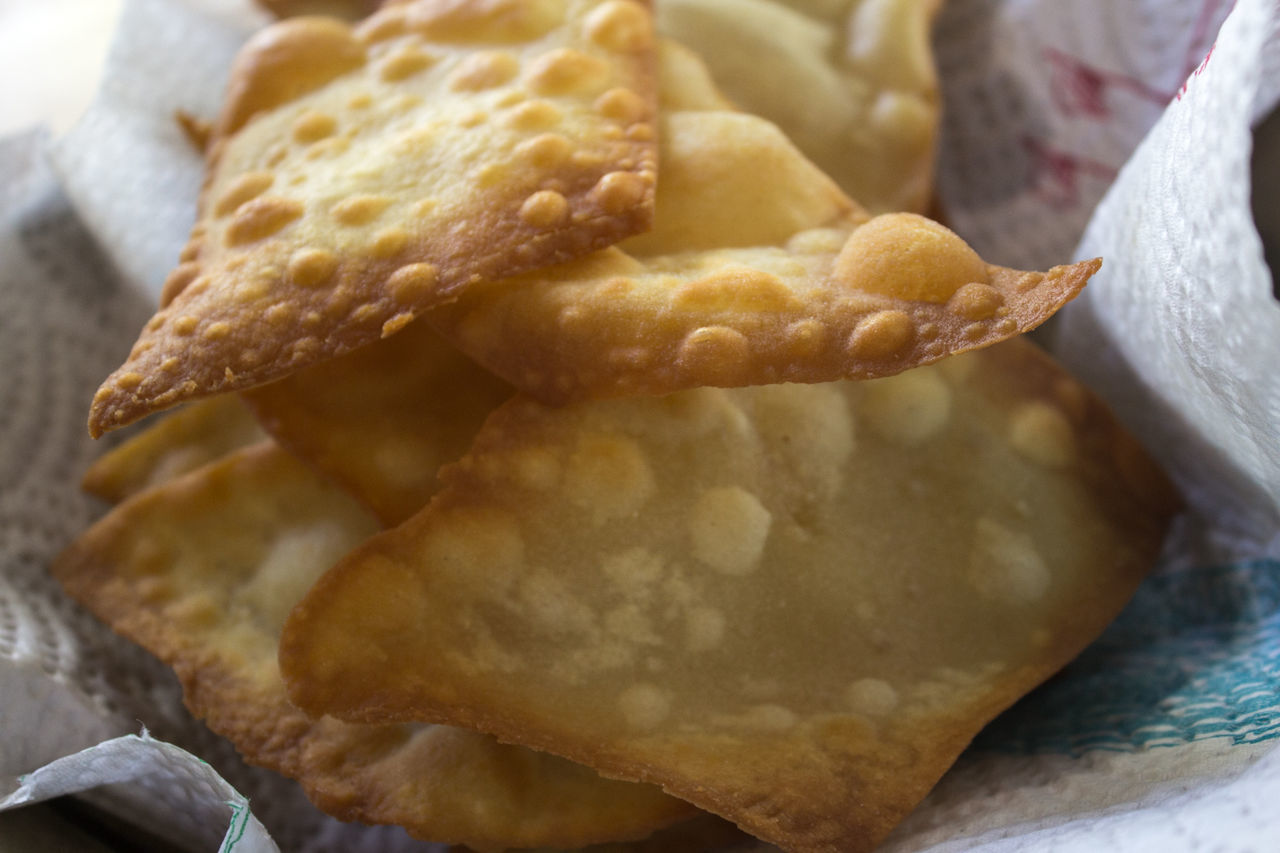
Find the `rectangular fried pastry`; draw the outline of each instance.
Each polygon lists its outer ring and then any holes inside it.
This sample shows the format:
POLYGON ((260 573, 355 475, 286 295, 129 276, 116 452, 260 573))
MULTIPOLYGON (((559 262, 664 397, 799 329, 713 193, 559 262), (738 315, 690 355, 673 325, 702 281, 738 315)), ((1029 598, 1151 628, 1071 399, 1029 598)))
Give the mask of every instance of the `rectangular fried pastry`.
POLYGON ((982 725, 1077 654, 1116 615, 1153 561, 1176 499, 1164 478, 1097 400, 1031 345, 1020 339, 883 380, 686 391, 666 397, 599 401, 552 409, 518 397, 489 419, 469 454, 443 473, 444 489, 422 513, 363 545, 321 578, 290 616, 281 639, 281 665, 291 699, 306 710, 361 722, 423 720, 467 726, 593 766, 608 776, 652 783, 793 852, 869 851, 924 796, 982 725))
POLYGON ((567 847, 640 837, 695 814, 693 808, 651 786, 602 779, 596 772, 558 757, 499 743, 490 736, 452 727, 409 724, 361 725, 307 716, 288 702, 276 660, 278 634, 289 610, 321 572, 377 528, 366 510, 268 441, 134 495, 80 536, 57 560, 52 571, 70 593, 111 626, 170 664, 181 681, 187 706, 213 730, 231 740, 247 760, 297 779, 316 805, 342 819, 401 825, 418 838, 467 844, 481 850, 550 845, 567 847))

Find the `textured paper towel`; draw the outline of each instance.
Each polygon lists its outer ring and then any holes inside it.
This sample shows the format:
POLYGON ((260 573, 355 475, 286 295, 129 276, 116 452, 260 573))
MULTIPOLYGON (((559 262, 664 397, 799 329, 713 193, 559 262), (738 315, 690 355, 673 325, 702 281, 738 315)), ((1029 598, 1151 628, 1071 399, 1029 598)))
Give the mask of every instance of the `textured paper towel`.
POLYGON ((279 850, 259 821, 249 812, 247 800, 206 764, 174 746, 153 739, 144 731, 142 735, 121 737, 55 761, 24 777, 18 790, 0 802, 0 808, 17 807, 70 793, 93 792, 97 804, 112 811, 133 812, 141 801, 147 803, 146 825, 157 836, 183 844, 195 843, 208 850, 219 844, 223 853, 275 853, 279 850), (226 825, 226 832, 216 833, 218 825, 226 825))
POLYGON ((1115 182, 1084 236, 1080 251, 1111 258, 1105 271, 1061 320, 1055 345, 1063 359, 1078 375, 1107 394, 1124 421, 1154 444, 1161 459, 1202 512, 1247 537, 1264 537, 1280 531, 1280 311, 1250 210, 1250 125, 1272 107, 1279 82, 1276 3, 1251 0, 1240 3, 1220 34, 1214 52, 1199 66, 1115 182))
MULTIPOLYGON (((0 148, 0 305, 0 355, 7 367, 0 386, 0 681, 8 726, 0 733, 0 773, 24 772, 101 739, 149 727, 152 733, 206 759, 244 795, 283 849, 428 850, 397 831, 348 829, 314 813, 291 784, 239 763, 225 745, 184 715, 169 675, 66 602, 43 574, 44 563, 98 510, 74 492, 79 472, 93 452, 83 433, 84 408, 97 381, 126 351, 185 236, 199 179, 197 161, 172 128, 173 107, 209 113, 240 32, 192 18, 175 0, 138 0, 128 6, 105 86, 92 113, 52 151, 72 209, 40 159, 41 140, 27 137, 0 148)), ((1181 475, 1199 494, 1231 496, 1231 513, 1182 520, 1159 570, 1113 628, 1060 676, 995 723, 886 846, 892 850, 1120 849, 1266 849, 1261 840, 1280 834, 1280 815, 1258 805, 1280 796, 1275 740, 1280 734, 1280 563, 1269 549, 1265 496, 1268 473, 1240 464, 1188 413, 1185 432, 1220 448, 1181 475)), ((1136 145, 1207 52, 1231 3, 1208 0, 1056 3, 1049 0, 950 0, 939 27, 939 45, 947 105, 940 188, 950 221, 992 259, 1038 267, 1068 259, 1095 205, 1136 145)), ((1258 80, 1276 81, 1275 3, 1240 0, 1233 25, 1175 107, 1216 115, 1197 126, 1222 128, 1202 153, 1215 164, 1225 204, 1246 206, 1248 120, 1275 99, 1258 80)), ((1154 251, 1168 240, 1163 231, 1138 229, 1124 225, 1093 227, 1108 243, 1108 288, 1130 288, 1125 260, 1140 239, 1154 251)), ((1103 326, 1104 360, 1130 360, 1148 385, 1164 375, 1146 347, 1123 348, 1126 327, 1103 326)), ((1188 263, 1247 255, 1247 228, 1193 231, 1204 246, 1188 263)), ((1156 210, 1135 160, 1106 204, 1110 209, 1156 210)), ((1262 386, 1252 386, 1216 424, 1266 422, 1262 386)), ((116 785, 112 803, 130 819, 156 822, 142 807, 147 788, 116 785)), ((67 760, 86 767, 104 757, 153 749, 134 737, 67 760)), ((1180 175, 1207 167, 1168 156, 1149 141, 1157 175, 1180 175)), ((1217 311, 1215 298, 1186 288, 1173 292, 1184 308, 1217 311)), ((1198 357, 1207 364, 1230 350, 1209 340, 1198 357)), ((1131 388, 1098 382, 1121 404, 1131 388)), ((212 838, 224 837, 227 817, 213 814, 212 838)), ((1058 335, 1070 351, 1073 331, 1071 317, 1058 335)), ((1156 452, 1180 455, 1155 431, 1156 452)), ((34 774, 15 796, 29 796, 34 774)))

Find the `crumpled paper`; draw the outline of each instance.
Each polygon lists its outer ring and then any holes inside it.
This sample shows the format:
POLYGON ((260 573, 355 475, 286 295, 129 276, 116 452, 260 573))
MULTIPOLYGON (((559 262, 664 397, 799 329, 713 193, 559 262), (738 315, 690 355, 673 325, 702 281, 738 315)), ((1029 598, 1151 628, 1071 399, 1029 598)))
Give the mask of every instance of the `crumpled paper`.
POLYGON ((126 736, 109 740, 83 752, 55 760, 23 778, 17 791, 0 801, 0 809, 26 805, 70 793, 92 792, 97 805, 108 810, 131 810, 140 795, 158 804, 149 827, 155 832, 156 821, 180 820, 178 826, 163 826, 161 837, 201 841, 205 849, 214 849, 213 844, 226 853, 275 853, 279 850, 257 818, 249 810, 247 800, 208 765, 183 750, 153 738, 144 730, 140 736, 126 736), (209 834, 221 824, 227 827, 220 837, 209 834))
MULTIPOLYGON (((1106 257, 1103 272, 1064 313, 1048 338, 1059 354, 1114 406, 1179 479, 1192 508, 1176 525, 1160 565, 1116 623, 1072 665, 989 727, 919 809, 886 841, 886 850, 1264 850, 1280 833, 1280 699, 1280 392, 1271 368, 1280 342, 1280 313, 1249 217, 1249 129, 1280 95, 1280 9, 1270 0, 1078 0, 948 0, 936 38, 946 105, 938 191, 949 222, 991 260, 1037 268, 1096 253, 1106 257)), ((57 144, 33 135, 0 145, 0 356, 9 368, 0 382, 0 682, 7 724, 0 734, 0 774, 16 776, 4 805, 84 788, 88 770, 109 769, 110 779, 201 780, 206 804, 168 807, 137 782, 97 789, 108 807, 200 851, 238 834, 226 804, 246 795, 255 815, 285 850, 432 850, 394 829, 343 826, 313 811, 290 782, 243 765, 228 746, 185 715, 172 677, 144 654, 116 638, 60 595, 42 568, 101 508, 75 493, 79 472, 97 450, 84 438, 84 410, 96 384, 125 354, 192 222, 200 164, 171 121, 174 108, 211 115, 229 59, 245 31, 199 18, 177 0, 131 0, 95 107, 57 144), (137 733, 141 725, 211 764, 240 794, 227 794, 184 752, 137 733), (205 834, 179 830, 195 819, 205 834)))

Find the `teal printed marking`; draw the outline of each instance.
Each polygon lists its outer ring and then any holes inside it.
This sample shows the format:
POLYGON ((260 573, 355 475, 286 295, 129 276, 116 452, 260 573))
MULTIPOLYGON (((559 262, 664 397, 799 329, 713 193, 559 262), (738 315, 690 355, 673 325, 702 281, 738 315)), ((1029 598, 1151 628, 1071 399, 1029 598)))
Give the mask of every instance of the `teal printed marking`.
POLYGON ((1235 744, 1252 744, 1280 737, 1280 561, 1267 559, 1150 577, 1117 621, 1073 663, 990 725, 973 743, 974 750, 1007 754, 1058 754, 1076 756, 1092 750, 1132 752, 1214 738, 1229 739, 1235 744))
POLYGON ((247 825, 249 814, 245 805, 230 801, 225 802, 232 810, 231 823, 218 853, 230 853, 239 842, 244 834, 247 825))

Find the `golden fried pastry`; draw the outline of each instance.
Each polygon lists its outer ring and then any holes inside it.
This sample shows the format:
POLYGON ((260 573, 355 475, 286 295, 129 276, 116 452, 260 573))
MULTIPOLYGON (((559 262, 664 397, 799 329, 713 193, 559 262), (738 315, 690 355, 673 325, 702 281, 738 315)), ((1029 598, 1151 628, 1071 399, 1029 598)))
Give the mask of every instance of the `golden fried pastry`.
MULTIPOLYGON (((510 386, 445 343, 429 325, 416 322, 395 336, 243 393, 256 415, 275 439, 371 509, 387 526, 399 523, 422 507, 439 486, 434 475, 441 465, 461 457, 487 415, 514 393, 510 386)), ((666 39, 658 49, 662 102, 665 108, 728 109, 697 56, 666 39)), ((825 211, 846 205, 841 199, 818 192, 816 204, 825 211)))
POLYGON ((1078 293, 1100 264, 1091 260, 1035 274, 987 264, 963 240, 941 225, 915 214, 884 214, 870 219, 769 122, 743 113, 700 109, 663 112, 662 168, 654 230, 570 263, 525 274, 508 281, 479 283, 426 318, 467 353, 523 391, 546 402, 669 392, 692 387, 823 381, 884 376, 1017 335, 1038 325, 1078 293))
POLYGON ((119 506, 85 533, 56 561, 53 571, 69 592, 105 621, 173 666, 183 685, 185 701, 215 731, 229 738, 248 760, 296 778, 319 807, 345 820, 400 824, 416 836, 488 849, 542 845, 577 846, 598 841, 636 838, 695 813, 692 808, 653 787, 601 779, 595 772, 556 757, 498 743, 492 737, 450 727, 397 724, 364 726, 307 717, 287 702, 276 661, 278 633, 287 613, 317 575, 376 529, 375 520, 343 493, 326 484, 276 446, 267 443, 244 449, 186 476, 144 491, 119 506))
POLYGON ((285 623, 279 659, 292 701, 308 711, 366 723, 423 720, 463 725, 588 764, 608 776, 650 782, 791 851, 868 851, 920 800, 983 724, 1069 660, 1116 615, 1154 559, 1175 499, 1164 479, 1098 401, 1033 346, 1015 341, 882 380, 688 391, 664 397, 600 401, 553 409, 518 397, 489 419, 468 456, 442 473, 444 488, 423 513, 362 545, 319 580, 285 623))
POLYGON ((659 31, 688 45, 706 61, 716 82, 740 108, 775 122, 805 154, 872 213, 903 211, 925 213, 931 198, 941 101, 930 42, 931 25, 942 0, 662 0, 656 7, 659 31))
POLYGON ((260 421, 276 440, 365 505, 387 526, 399 523, 423 507, 439 486, 435 475, 442 465, 462 457, 487 416, 514 393, 511 387, 444 342, 430 326, 418 323, 387 339, 243 394, 260 421))
POLYGON ((165 284, 162 307, 146 326, 127 361, 108 378, 92 402, 89 427, 94 436, 185 400, 258 385, 397 332, 430 306, 458 296, 476 279, 495 279, 580 256, 650 227, 656 174, 654 44, 650 10, 639 0, 417 0, 387 7, 354 28, 333 19, 303 18, 285 20, 258 33, 237 58, 226 103, 213 131, 198 219, 179 265, 165 284))
POLYGON ((136 493, 207 464, 238 448, 259 442, 266 437, 251 413, 236 396, 226 395, 195 402, 177 411, 97 459, 84 476, 81 487, 87 492, 114 504, 136 493))

